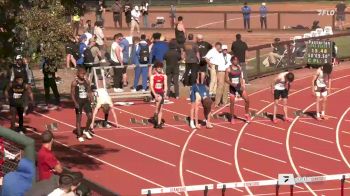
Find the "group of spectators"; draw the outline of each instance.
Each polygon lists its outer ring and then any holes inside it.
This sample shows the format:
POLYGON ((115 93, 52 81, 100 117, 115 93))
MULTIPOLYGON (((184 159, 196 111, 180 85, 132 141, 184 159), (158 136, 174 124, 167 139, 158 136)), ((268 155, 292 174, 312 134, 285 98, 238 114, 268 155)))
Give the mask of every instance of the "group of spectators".
POLYGON ((1 188, 0 195, 5 196, 79 196, 88 195, 90 191, 86 186, 82 184, 83 174, 79 172, 64 171, 62 165, 57 159, 52 151, 52 147, 54 140, 53 133, 49 131, 44 131, 41 136, 42 145, 37 154, 37 164, 32 160, 26 157, 20 158, 17 169, 4 175, 0 181, 1 188), (36 174, 38 175, 36 179, 36 174))

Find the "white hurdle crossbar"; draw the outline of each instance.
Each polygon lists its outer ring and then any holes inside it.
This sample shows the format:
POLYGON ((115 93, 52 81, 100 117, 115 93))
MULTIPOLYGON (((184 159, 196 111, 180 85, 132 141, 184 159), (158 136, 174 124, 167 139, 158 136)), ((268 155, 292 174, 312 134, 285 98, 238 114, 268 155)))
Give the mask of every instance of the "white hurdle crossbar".
POLYGON ((161 188, 143 189, 141 191, 141 195, 146 195, 151 196, 149 195, 154 194, 173 193, 187 192, 196 191, 206 191, 214 189, 214 185, 212 184, 206 184, 204 185, 198 185, 188 186, 170 187, 161 188))

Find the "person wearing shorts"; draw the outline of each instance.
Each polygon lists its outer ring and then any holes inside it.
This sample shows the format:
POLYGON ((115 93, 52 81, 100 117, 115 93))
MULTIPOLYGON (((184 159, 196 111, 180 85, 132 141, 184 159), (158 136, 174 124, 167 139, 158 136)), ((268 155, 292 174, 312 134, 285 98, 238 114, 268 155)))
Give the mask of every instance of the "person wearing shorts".
POLYGON ((155 99, 156 103, 156 109, 154 117, 155 117, 155 121, 154 128, 158 129, 162 129, 162 108, 164 103, 164 99, 168 99, 166 93, 168 89, 167 84, 167 77, 163 72, 163 63, 157 61, 154 65, 155 70, 154 74, 150 76, 150 85, 151 91, 155 99))
POLYGON ((90 126, 92 122, 92 111, 91 104, 93 100, 90 82, 89 81, 85 79, 86 71, 83 67, 79 67, 77 73, 77 78, 72 82, 71 87, 71 96, 75 106, 76 120, 76 131, 79 142, 84 142, 83 134, 85 135, 87 139, 92 139, 92 137, 89 131, 90 126), (86 127, 87 128, 83 131, 81 127, 81 121, 83 109, 86 114, 87 118, 86 127))
POLYGON ((100 108, 101 109, 102 108, 104 115, 104 120, 102 124, 102 125, 104 128, 108 128, 112 127, 108 124, 108 120, 109 112, 111 111, 115 121, 115 126, 118 127, 118 123, 116 115, 113 109, 113 104, 112 100, 107 91, 105 88, 99 88, 94 91, 94 95, 96 105, 95 105, 91 124, 90 129, 93 130, 94 126, 94 121, 95 123, 96 116, 100 108))
POLYGON ((230 95, 230 112, 232 116, 231 119, 231 124, 235 124, 234 106, 235 102, 236 95, 238 94, 242 97, 245 102, 245 115, 246 121, 248 124, 251 120, 251 118, 249 112, 249 97, 246 91, 245 84, 245 79, 244 81, 242 70, 239 64, 239 60, 237 56, 232 56, 230 60, 231 60, 231 66, 226 69, 225 74, 225 80, 230 86, 230 91, 229 89, 230 95))
POLYGON ((191 104, 190 119, 190 127, 193 129, 198 129, 202 128, 198 121, 198 113, 200 104, 202 104, 204 111, 204 115, 206 122, 206 128, 208 129, 212 129, 213 127, 210 121, 211 111, 211 107, 213 102, 209 96, 209 92, 205 85, 199 82, 199 78, 198 77, 197 82, 197 83, 192 85, 190 95, 191 104))
POLYGON ((12 83, 9 84, 5 93, 6 102, 9 103, 10 107, 11 119, 11 129, 13 130, 17 130, 15 126, 16 117, 16 113, 18 116, 18 120, 19 118, 18 125, 19 123, 18 132, 23 133, 25 132, 25 129, 23 125, 23 116, 25 108, 25 97, 26 93, 28 95, 33 106, 34 106, 34 100, 30 85, 25 83, 23 78, 21 75, 17 75, 12 83))
POLYGON ((288 117, 287 106, 288 95, 290 87, 290 85, 294 80, 294 74, 290 72, 283 72, 278 75, 275 79, 271 86, 271 91, 274 96, 274 108, 272 121, 276 124, 277 122, 277 118, 276 118, 278 103, 281 98, 283 100, 284 120, 288 122, 290 122, 294 119, 288 117))
POLYGON ((319 120, 323 119, 326 120, 328 119, 325 114, 327 98, 329 92, 330 94, 331 84, 331 80, 330 75, 332 71, 332 65, 330 64, 324 64, 324 65, 317 69, 316 73, 313 78, 312 83, 312 92, 316 97, 316 119, 319 120), (320 113, 320 110, 320 102, 322 102, 322 109, 320 113))

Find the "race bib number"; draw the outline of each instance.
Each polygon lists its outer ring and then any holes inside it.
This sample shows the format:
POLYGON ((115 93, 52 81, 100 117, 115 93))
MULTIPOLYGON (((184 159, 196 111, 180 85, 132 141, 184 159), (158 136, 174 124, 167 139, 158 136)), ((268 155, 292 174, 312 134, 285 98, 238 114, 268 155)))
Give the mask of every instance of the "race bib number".
POLYGON ((233 84, 238 84, 239 82, 239 78, 232 78, 231 81, 233 84))
POLYGON ((285 84, 283 83, 278 83, 275 85, 275 89, 278 90, 284 90, 285 88, 285 84))
POLYGON ((159 83, 156 83, 155 88, 158 89, 162 89, 163 85, 164 84, 159 83))
POLYGON ((83 99, 87 98, 87 93, 85 92, 80 92, 79 94, 79 98, 83 99))
POLYGON ((22 94, 16 93, 14 93, 13 96, 14 99, 20 99, 22 96, 22 94))

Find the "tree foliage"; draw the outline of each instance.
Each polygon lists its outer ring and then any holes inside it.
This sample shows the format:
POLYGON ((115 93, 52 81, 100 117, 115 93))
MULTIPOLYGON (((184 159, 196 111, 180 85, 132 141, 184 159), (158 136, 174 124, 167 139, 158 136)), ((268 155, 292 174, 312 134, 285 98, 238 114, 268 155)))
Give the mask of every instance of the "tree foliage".
POLYGON ((42 57, 50 59, 54 62, 57 63, 61 62, 64 56, 65 52, 65 45, 69 40, 72 35, 72 30, 71 26, 67 22, 65 16, 65 10, 59 1, 46 1, 49 3, 44 6, 40 4, 35 5, 28 9, 24 9, 17 18, 17 22, 20 29, 25 31, 25 38, 20 38, 24 43, 24 51, 27 56, 35 54, 36 59, 39 59, 36 57, 42 57))

